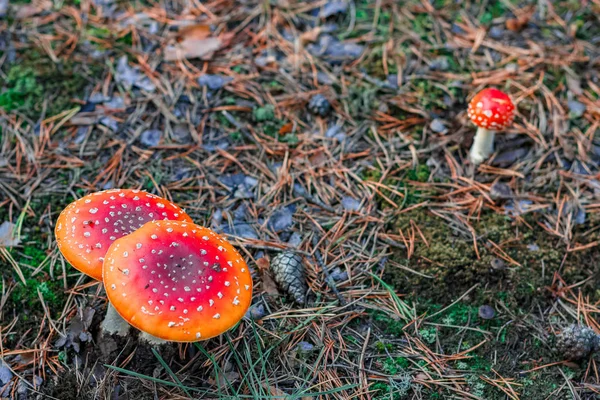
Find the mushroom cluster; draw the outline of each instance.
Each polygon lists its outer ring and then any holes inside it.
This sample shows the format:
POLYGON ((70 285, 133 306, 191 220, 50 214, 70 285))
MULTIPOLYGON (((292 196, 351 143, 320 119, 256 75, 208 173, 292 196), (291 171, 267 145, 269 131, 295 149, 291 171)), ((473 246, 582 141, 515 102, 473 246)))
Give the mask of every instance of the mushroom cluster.
POLYGON ((242 318, 251 303, 252 293, 252 280, 246 264, 234 247, 217 234, 206 228, 196 225, 181 208, 167 200, 143 191, 122 189, 113 189, 88 195, 70 204, 59 216, 55 229, 57 244, 62 254, 73 267, 95 279, 103 281, 109 298, 109 307, 101 328, 107 333, 125 335, 131 324, 151 337, 172 341, 188 342, 208 339, 229 330, 242 318))

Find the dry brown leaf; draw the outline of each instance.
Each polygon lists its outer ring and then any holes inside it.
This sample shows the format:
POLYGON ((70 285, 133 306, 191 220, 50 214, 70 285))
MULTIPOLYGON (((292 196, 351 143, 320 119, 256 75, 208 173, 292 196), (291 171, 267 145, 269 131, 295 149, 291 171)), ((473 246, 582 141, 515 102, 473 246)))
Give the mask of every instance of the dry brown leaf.
POLYGON ((171 61, 185 59, 210 59, 214 53, 227 45, 234 35, 229 33, 215 37, 211 37, 209 28, 203 25, 193 25, 195 26, 186 27, 181 30, 177 36, 177 43, 166 46, 164 53, 164 60, 171 61))
POLYGON ((311 42, 315 42, 318 38, 321 33, 322 28, 320 27, 316 27, 304 33, 300 36, 300 44, 303 46, 308 43, 311 42))
POLYGON ((512 31, 519 31, 523 29, 525 25, 529 22, 529 16, 523 16, 518 18, 514 18, 506 20, 506 28, 512 31))
POLYGON ((263 257, 256 260, 256 263, 261 273, 267 270, 269 270, 270 264, 269 260, 263 257))
POLYGON ((280 129, 278 133, 280 134, 278 135, 284 135, 292 132, 293 130, 294 125, 293 122, 291 122, 284 124, 280 129))
POLYGON ((211 35, 211 31, 209 25, 196 24, 198 25, 192 25, 184 27, 179 30, 176 35, 177 39, 179 42, 186 39, 188 40, 192 39, 201 40, 207 38, 211 35))
POLYGON ((278 296, 279 292, 277 286, 275 282, 268 271, 269 271, 270 262, 265 258, 261 258, 256 261, 259 271, 261 275, 262 285, 264 292, 270 295, 278 296))
POLYGON ((263 388, 269 391, 269 392, 271 396, 275 396, 280 398, 284 398, 289 395, 288 394, 281 390, 273 386, 262 384, 263 388))
POLYGON ((33 2, 30 4, 26 4, 15 6, 14 7, 16 11, 15 16, 16 19, 24 19, 32 17, 44 11, 50 10, 52 7, 52 1, 48 0, 38 0, 33 2))

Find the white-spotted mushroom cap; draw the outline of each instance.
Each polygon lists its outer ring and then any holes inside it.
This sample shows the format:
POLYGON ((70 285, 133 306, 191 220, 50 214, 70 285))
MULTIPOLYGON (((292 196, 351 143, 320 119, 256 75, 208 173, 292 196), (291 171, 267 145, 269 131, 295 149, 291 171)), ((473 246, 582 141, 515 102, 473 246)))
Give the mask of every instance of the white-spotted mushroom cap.
POLYGON ((108 250, 104 264, 103 276, 108 298, 120 315, 133 326, 156 337, 169 341, 188 342, 203 340, 219 335, 233 327, 245 314, 251 302, 252 294, 252 279, 245 261, 232 245, 211 230, 191 223, 175 221, 154 221, 146 224, 131 234, 115 241, 108 250))
POLYGON ((513 122, 515 107, 509 96, 500 90, 493 88, 487 88, 475 95, 468 106, 468 115, 472 122, 479 127, 490 130, 498 131, 506 128, 513 122))
POLYGON ((80 271, 98 280, 102 280, 102 266, 105 255, 112 242, 136 230, 149 221, 158 220, 178 220, 191 222, 191 218, 180 208, 166 199, 139 190, 121 189, 113 189, 90 194, 69 204, 60 214, 55 227, 55 234, 58 246, 62 254, 71 265, 80 271))

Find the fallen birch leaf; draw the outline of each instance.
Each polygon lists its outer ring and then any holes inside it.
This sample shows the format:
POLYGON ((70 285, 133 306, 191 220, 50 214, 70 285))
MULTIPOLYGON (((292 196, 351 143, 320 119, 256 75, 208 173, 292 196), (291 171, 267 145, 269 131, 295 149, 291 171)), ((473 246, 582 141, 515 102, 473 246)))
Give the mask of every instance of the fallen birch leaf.
POLYGON ((52 8, 52 1, 48 0, 37 0, 39 1, 34 1, 30 4, 26 4, 14 6, 15 10, 15 18, 20 20, 29 18, 39 14, 52 8))
POLYGON ((262 284, 263 291, 269 295, 278 296, 279 292, 277 285, 274 280, 271 276, 269 272, 269 266, 270 264, 268 260, 264 258, 257 259, 257 265, 261 276, 262 284))
POLYGON ((171 61, 185 59, 196 59, 194 58, 206 59, 210 58, 214 53, 227 45, 233 36, 233 34, 223 34, 217 37, 209 37, 210 31, 207 33, 205 28, 195 27, 186 27, 179 33, 177 43, 166 46, 164 53, 164 60, 171 61))

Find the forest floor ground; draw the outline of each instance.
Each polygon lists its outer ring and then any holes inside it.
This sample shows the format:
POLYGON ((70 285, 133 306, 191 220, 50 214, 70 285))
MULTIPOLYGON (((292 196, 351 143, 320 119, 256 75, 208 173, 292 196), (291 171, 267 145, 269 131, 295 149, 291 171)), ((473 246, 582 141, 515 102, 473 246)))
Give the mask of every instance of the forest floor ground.
POLYGON ((600 334, 600 179, 600 1, 431 0, 411 1, 176 0, 119 2, 110 0, 0 1, 0 396, 19 399, 182 399, 189 398, 274 399, 597 399, 600 392, 598 361, 594 355, 574 362, 555 350, 556 335, 570 324, 588 326, 600 334), (103 287, 65 263, 56 246, 53 231, 57 216, 71 201, 91 192, 110 188, 140 188, 181 204, 195 221, 227 236, 245 255, 255 283, 252 310, 234 329, 216 339, 190 344, 171 344, 154 349, 138 341, 136 331, 122 341, 100 335, 99 324, 107 308, 103 287), (518 106, 514 124, 496 138, 494 155, 477 167, 467 160, 475 129, 465 113, 471 95, 489 85, 507 91, 518 106), (268 261, 284 250, 302 255, 309 289, 305 304, 297 304, 271 280, 268 261))

